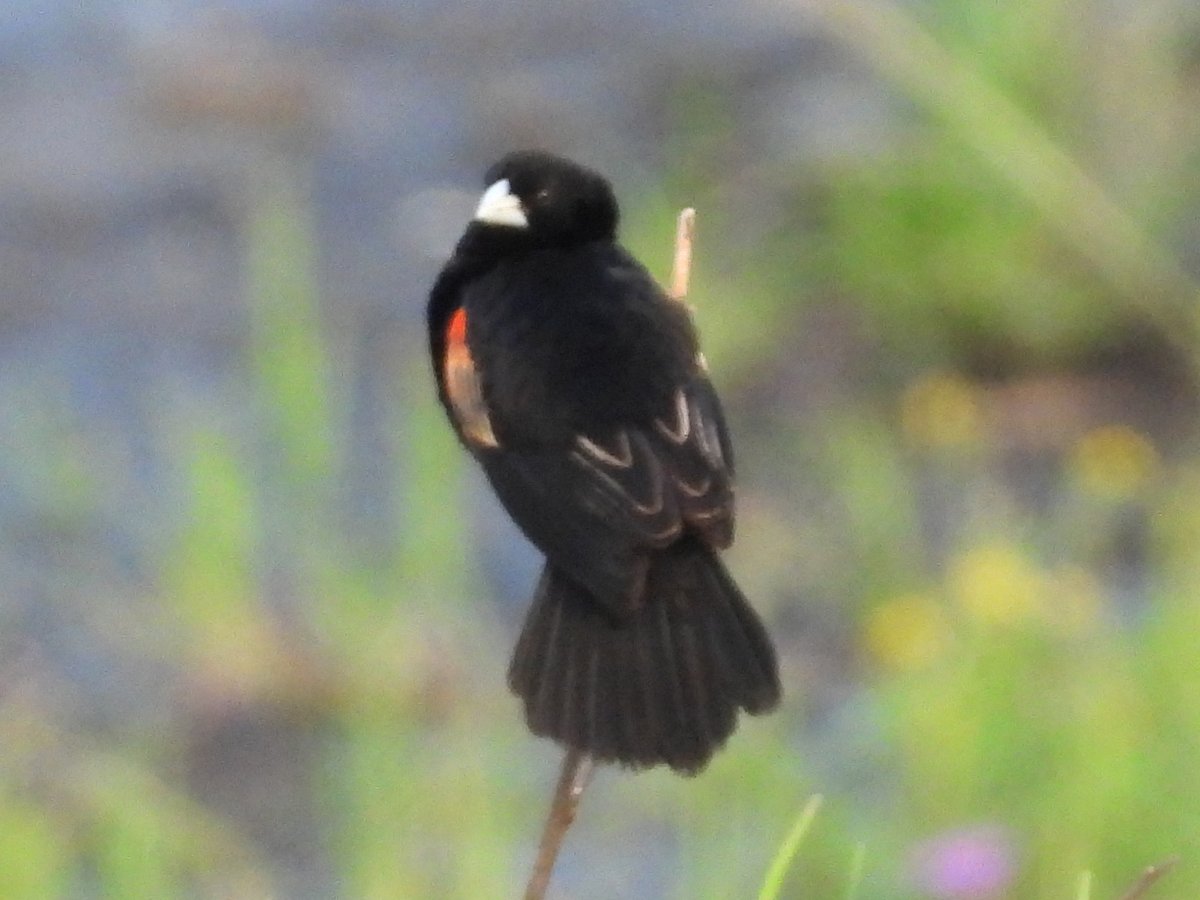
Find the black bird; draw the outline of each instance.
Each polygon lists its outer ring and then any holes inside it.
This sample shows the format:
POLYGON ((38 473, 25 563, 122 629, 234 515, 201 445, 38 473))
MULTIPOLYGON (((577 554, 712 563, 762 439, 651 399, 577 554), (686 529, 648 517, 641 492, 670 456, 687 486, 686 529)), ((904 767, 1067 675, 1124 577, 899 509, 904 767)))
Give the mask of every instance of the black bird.
POLYGON ((551 154, 529 151, 509 154, 489 170, 479 208, 432 288, 428 309, 429 338, 439 397, 460 440, 482 465, 498 497, 523 532, 546 555, 546 564, 509 668, 509 685, 523 700, 529 729, 602 760, 639 768, 662 763, 689 775, 701 770, 734 729, 739 708, 758 715, 778 704, 780 689, 774 649, 762 624, 717 556, 734 537, 733 455, 720 404, 707 376, 690 315, 616 241, 618 209, 610 184, 599 174, 551 154))

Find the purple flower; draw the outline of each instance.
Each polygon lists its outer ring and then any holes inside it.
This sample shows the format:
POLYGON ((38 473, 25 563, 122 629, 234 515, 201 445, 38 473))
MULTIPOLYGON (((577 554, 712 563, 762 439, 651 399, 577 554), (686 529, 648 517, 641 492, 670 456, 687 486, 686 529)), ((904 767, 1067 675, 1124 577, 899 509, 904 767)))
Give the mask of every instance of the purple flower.
POLYGON ((1008 832, 999 825, 979 825, 948 831, 920 843, 913 848, 911 871, 917 888, 937 900, 957 900, 997 897, 1011 884, 1016 870, 1016 854, 1013 842, 1008 832))

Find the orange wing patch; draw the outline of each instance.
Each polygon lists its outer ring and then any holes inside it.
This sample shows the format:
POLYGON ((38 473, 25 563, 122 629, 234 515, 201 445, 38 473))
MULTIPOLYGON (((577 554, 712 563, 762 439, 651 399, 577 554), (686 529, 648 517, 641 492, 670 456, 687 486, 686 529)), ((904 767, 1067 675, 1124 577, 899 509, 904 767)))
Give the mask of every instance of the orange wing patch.
POLYGON ((488 448, 495 448, 499 445, 492 428, 489 415, 483 398, 481 382, 467 343, 467 313, 461 306, 452 314, 446 330, 446 348, 443 366, 443 377, 445 390, 464 438, 473 445, 488 448))

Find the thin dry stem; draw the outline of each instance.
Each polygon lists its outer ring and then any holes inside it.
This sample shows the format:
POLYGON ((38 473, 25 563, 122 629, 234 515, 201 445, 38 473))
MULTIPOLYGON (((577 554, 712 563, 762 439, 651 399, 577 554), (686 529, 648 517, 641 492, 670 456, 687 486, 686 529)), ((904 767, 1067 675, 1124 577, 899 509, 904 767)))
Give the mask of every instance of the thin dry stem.
POLYGON ((1122 895, 1121 900, 1139 900, 1146 895, 1151 888, 1166 874, 1179 863, 1179 857, 1172 857, 1160 863, 1147 867, 1143 872, 1138 880, 1126 893, 1122 895))
POLYGON ((566 834, 575 818, 580 801, 594 770, 594 763, 588 755, 574 748, 566 751, 561 771, 541 839, 537 856, 524 896, 525 900, 542 900, 545 895, 555 863, 566 834))
MULTIPOLYGON (((588 755, 571 747, 566 753, 543 831, 536 860, 524 896, 524 900, 543 900, 558 856, 568 830, 575 819, 579 804, 594 770, 594 763, 588 755)), ((685 302, 689 289, 696 213, 693 208, 684 208, 678 217, 675 242, 672 275, 668 294, 675 301, 685 302)), ((702 369, 705 365, 702 355, 699 359, 702 369)))
MULTIPOLYGON (((687 207, 680 212, 677 223, 672 275, 668 293, 672 299, 685 305, 690 312, 691 308, 687 301, 687 296, 689 292, 696 218, 695 208, 687 207)), ((696 362, 701 372, 707 372, 708 366, 704 353, 697 351, 696 362)))
POLYGON ((692 258, 692 252, 696 212, 691 207, 683 209, 678 216, 672 274, 669 291, 669 295, 674 299, 681 302, 686 299, 689 289, 692 258))

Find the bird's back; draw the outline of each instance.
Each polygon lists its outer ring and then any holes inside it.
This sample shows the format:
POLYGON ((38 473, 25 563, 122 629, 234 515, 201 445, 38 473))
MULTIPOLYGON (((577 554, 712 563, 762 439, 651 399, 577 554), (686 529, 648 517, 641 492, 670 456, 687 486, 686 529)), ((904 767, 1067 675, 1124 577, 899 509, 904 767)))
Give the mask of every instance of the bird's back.
POLYGON ((544 248, 502 261, 464 287, 463 302, 472 325, 471 343, 496 425, 517 440, 562 437, 648 422, 670 404, 674 388, 687 378, 696 356, 696 337, 686 310, 666 297, 650 275, 619 246, 603 241, 570 248, 544 248))

